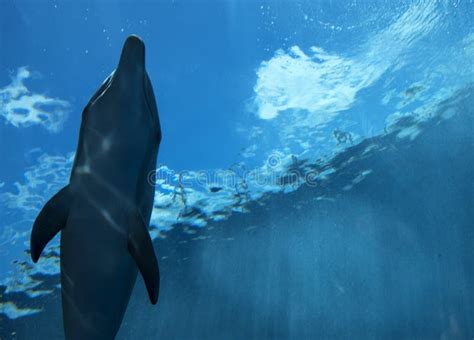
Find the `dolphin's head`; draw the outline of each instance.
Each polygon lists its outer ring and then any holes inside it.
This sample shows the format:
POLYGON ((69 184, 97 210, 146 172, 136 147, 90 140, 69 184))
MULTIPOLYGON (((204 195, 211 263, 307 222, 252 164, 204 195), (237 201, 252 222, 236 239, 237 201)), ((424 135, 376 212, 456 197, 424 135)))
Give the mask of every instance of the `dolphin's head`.
POLYGON ((145 47, 143 42, 137 35, 130 35, 126 40, 123 46, 119 62, 117 67, 102 84, 90 100, 84 111, 86 114, 91 107, 97 106, 101 102, 106 101, 106 93, 112 93, 112 101, 117 102, 118 98, 130 96, 134 92, 143 91, 144 85, 147 81, 147 75, 145 67, 145 47))
POLYGON ((130 143, 137 143, 137 148, 147 142, 146 137, 146 131, 154 134, 153 141, 161 141, 161 132, 155 98, 152 86, 145 67, 145 44, 137 35, 131 35, 126 40, 123 46, 118 65, 115 70, 103 83, 88 103, 84 111, 82 124, 93 129, 86 129, 86 133, 97 133, 108 140, 104 145, 114 145, 114 140, 122 143, 126 140, 130 143))

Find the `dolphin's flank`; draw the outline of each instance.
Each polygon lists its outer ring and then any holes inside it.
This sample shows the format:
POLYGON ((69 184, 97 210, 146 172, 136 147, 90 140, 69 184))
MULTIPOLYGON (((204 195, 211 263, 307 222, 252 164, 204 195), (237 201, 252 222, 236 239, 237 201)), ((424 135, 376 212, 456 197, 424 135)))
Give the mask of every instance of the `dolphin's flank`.
POLYGON ((138 272, 142 275, 152 304, 157 304, 160 278, 157 260, 148 230, 154 200, 154 185, 148 181, 148 174, 155 169, 161 134, 158 112, 151 83, 145 68, 145 45, 138 36, 129 36, 125 42, 117 69, 108 77, 93 96, 83 111, 78 145, 69 183, 48 201, 39 214, 33 226, 31 237, 31 251, 32 261, 37 262, 46 244, 60 231, 61 286, 64 327, 66 339, 113 339, 119 330, 138 272))

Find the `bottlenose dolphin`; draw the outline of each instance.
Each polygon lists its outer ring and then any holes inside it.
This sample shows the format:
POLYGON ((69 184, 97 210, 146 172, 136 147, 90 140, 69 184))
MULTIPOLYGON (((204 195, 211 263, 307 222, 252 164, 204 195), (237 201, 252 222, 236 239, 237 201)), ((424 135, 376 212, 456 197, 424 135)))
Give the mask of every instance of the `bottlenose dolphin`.
POLYGON ((79 139, 69 183, 50 199, 43 208, 34 223, 31 236, 31 258, 36 264, 45 246, 61 230, 60 251, 62 304, 65 335, 67 339, 114 339, 119 329, 139 270, 143 278, 152 304, 157 304, 160 277, 157 260, 148 230, 154 198, 154 184, 149 181, 149 174, 155 170, 158 150, 161 139, 161 129, 153 89, 145 68, 145 46, 138 36, 131 36, 126 39, 117 68, 103 83, 83 110, 79 139))

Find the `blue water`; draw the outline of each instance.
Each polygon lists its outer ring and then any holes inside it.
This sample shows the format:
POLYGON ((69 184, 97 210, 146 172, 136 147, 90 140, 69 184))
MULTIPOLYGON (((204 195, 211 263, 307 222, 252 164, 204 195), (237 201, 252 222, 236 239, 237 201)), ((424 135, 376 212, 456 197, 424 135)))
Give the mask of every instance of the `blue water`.
POLYGON ((116 66, 122 45, 128 34, 139 34, 146 44, 146 65, 155 91, 163 133, 157 168, 155 201, 150 230, 160 265, 162 287, 158 306, 149 305, 141 277, 137 282, 118 339, 315 339, 319 338, 432 339, 469 339, 474 337, 474 266, 471 249, 474 244, 474 134, 474 4, 467 1, 412 2, 214 1, 84 1, 80 2, 1 0, 0 5, 0 299, 0 339, 63 339, 61 316, 58 237, 52 242, 38 264, 32 264, 28 254, 31 226, 39 210, 54 193, 67 183, 76 147, 82 109, 101 82, 116 66))

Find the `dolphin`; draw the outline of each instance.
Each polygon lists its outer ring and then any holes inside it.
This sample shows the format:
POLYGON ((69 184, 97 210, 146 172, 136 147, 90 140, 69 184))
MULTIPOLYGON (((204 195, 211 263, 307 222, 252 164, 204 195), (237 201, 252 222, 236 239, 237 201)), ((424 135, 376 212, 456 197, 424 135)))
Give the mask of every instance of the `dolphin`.
POLYGON ((66 339, 114 339, 119 329, 139 271, 143 278, 151 303, 156 304, 158 299, 160 277, 157 260, 148 230, 154 199, 154 183, 149 180, 151 174, 155 171, 158 151, 162 135, 153 89, 145 67, 145 45, 139 37, 131 35, 125 41, 117 68, 101 85, 83 110, 78 145, 74 160, 69 183, 48 201, 37 216, 32 229, 30 248, 32 260, 36 263, 48 242, 61 230, 60 249, 60 263, 63 322, 66 339))

